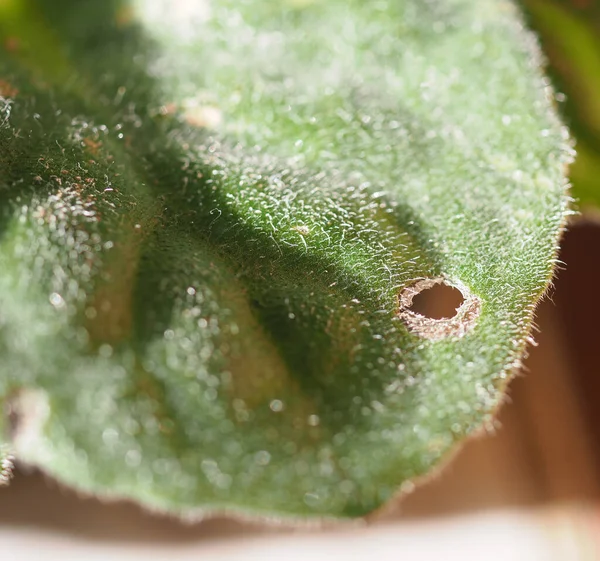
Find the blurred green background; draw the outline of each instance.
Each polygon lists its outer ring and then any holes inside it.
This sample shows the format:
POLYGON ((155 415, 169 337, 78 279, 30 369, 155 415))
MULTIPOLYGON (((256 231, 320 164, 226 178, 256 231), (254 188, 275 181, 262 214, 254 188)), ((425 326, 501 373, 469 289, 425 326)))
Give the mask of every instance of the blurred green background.
POLYGON ((559 107, 576 141, 577 158, 571 168, 570 175, 578 208, 584 212, 600 203, 600 2, 596 0, 521 0, 529 23, 538 34, 548 63, 547 70, 555 85, 559 107))

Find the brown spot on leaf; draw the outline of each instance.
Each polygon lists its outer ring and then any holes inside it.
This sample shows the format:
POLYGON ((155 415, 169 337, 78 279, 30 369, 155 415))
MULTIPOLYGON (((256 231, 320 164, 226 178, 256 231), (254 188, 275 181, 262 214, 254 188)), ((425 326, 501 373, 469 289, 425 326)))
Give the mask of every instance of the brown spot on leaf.
POLYGON ((0 79, 0 96, 6 99, 13 98, 17 96, 19 92, 17 88, 16 88, 6 80, 0 79))
POLYGON ((92 155, 97 156, 99 150, 102 146, 102 141, 95 141, 90 138, 85 138, 84 137, 83 142, 85 146, 92 155))
POLYGON ((129 26, 132 24, 135 18, 135 12, 133 6, 122 6, 117 10, 115 20, 117 26, 121 28, 129 26))
POLYGON ((4 42, 4 46, 7 51, 10 52, 15 52, 19 49, 20 43, 18 38, 13 36, 9 36, 11 37, 6 38, 4 42))

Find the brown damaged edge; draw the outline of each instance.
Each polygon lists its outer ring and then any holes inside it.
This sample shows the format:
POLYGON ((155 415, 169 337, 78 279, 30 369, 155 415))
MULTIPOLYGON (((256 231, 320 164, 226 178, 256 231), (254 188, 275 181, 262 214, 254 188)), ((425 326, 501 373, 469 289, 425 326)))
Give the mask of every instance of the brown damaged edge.
POLYGON ((398 314, 411 331, 426 339, 437 340, 449 337, 462 337, 474 327, 480 314, 481 308, 481 300, 460 283, 451 282, 443 277, 418 279, 408 286, 400 293, 399 298, 400 309, 398 314), (456 313, 453 317, 437 319, 427 317, 410 310, 414 298, 422 292, 438 284, 442 284, 456 289, 460 291, 464 299, 463 303, 457 308, 456 313))

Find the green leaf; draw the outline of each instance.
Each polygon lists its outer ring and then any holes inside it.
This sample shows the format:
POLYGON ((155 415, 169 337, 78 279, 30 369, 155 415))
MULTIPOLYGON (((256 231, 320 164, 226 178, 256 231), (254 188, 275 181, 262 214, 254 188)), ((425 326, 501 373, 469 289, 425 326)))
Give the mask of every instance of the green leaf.
POLYGON ((600 191, 598 180, 600 173, 600 2, 593 0, 589 2, 577 2, 573 0, 523 0, 533 27, 540 35, 549 63, 549 71, 564 96, 561 107, 577 140, 577 157, 570 169, 570 177, 573 184, 573 191, 581 208, 597 207, 600 203, 600 191))
POLYGON ((534 308, 551 278, 558 238, 567 208, 563 170, 571 151, 548 97, 551 92, 536 65, 538 52, 513 5, 501 0, 403 1, 217 0, 207 2, 60 0, 1 0, 0 225, 0 395, 8 412, 0 427, 18 460, 37 466, 75 488, 107 496, 134 498, 149 507, 191 516, 214 510, 300 517, 355 517, 373 511, 445 458, 459 440, 489 424, 526 345, 534 308), (455 318, 436 321, 409 311, 413 295, 438 281, 462 290, 464 302, 455 318))

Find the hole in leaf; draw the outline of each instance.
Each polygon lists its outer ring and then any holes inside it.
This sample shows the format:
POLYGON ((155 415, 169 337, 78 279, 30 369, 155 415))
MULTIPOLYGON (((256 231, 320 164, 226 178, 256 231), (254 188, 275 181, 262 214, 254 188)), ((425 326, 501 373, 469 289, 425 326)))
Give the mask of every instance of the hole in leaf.
POLYGON ((461 292, 457 289, 445 284, 439 283, 423 290, 413 297, 412 304, 408 309, 414 313, 430 318, 434 319, 453 318, 457 313, 457 311, 464 302, 464 298, 461 292))
POLYGON ((474 327, 480 314, 482 301, 460 282, 455 280, 451 282, 442 277, 417 279, 403 289, 399 296, 399 316, 411 331, 427 339, 437 340, 449 337, 462 337, 474 327))

